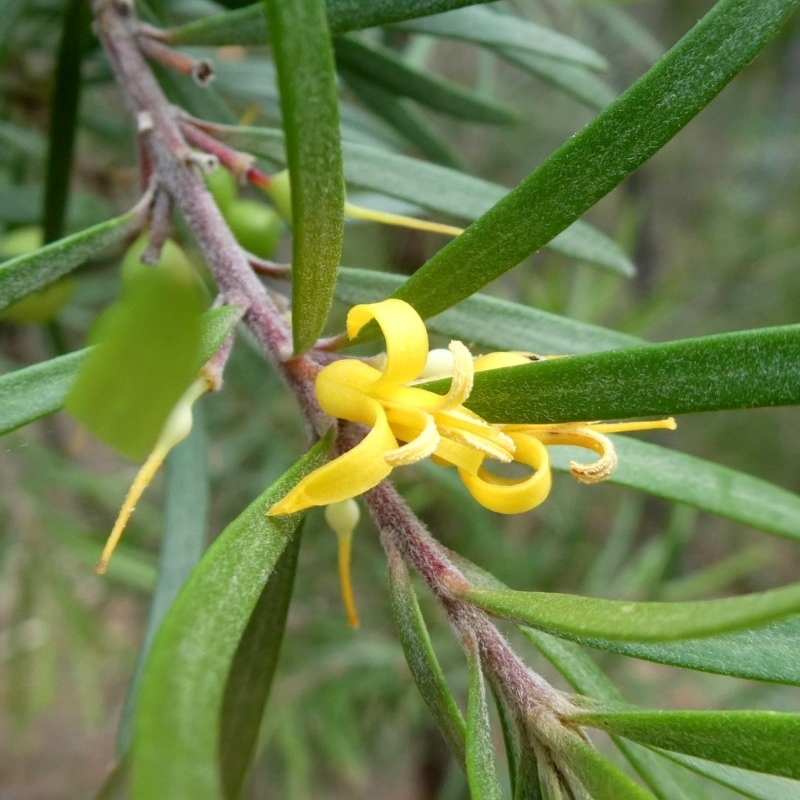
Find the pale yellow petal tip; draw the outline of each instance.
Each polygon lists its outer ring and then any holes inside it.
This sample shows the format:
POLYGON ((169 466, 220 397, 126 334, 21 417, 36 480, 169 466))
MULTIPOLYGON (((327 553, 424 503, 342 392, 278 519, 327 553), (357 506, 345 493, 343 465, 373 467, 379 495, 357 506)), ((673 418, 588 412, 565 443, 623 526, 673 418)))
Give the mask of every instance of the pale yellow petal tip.
POLYGON ((272 517, 288 515, 304 510, 310 507, 313 503, 305 502, 294 492, 291 492, 272 505, 267 511, 267 516, 272 517))

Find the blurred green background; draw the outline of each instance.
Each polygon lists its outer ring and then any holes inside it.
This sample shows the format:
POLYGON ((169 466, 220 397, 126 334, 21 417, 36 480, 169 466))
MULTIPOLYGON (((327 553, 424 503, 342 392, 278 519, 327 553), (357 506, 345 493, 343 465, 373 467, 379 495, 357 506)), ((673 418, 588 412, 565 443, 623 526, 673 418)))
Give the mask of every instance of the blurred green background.
MULTIPOLYGON (((0 797, 21 800, 93 797, 113 760, 115 730, 146 619, 162 524, 161 475, 140 503, 106 579, 90 572, 136 468, 84 435, 61 413, 3 438, 0 460, 0 797)), ((491 287, 493 293, 656 341, 798 322, 800 234, 800 21, 796 16, 779 38, 678 137, 586 217, 624 245, 639 270, 630 282, 541 253, 491 287)), ((353 574, 362 628, 349 630, 339 599, 335 538, 315 510, 309 514, 288 628, 249 798, 466 798, 466 790, 411 682, 389 618, 383 554, 369 521, 363 521, 355 539, 353 574)), ((794 545, 700 513, 610 486, 581 487, 559 474, 549 502, 529 515, 503 519, 476 506, 449 472, 424 465, 397 472, 397 485, 439 538, 514 587, 581 592, 599 596, 676 599, 767 588, 799 578, 794 545)), ((425 112, 469 172, 512 186, 596 112, 505 63, 489 65, 471 46, 392 35, 386 41, 457 81, 478 85, 491 79, 521 118, 515 125, 496 127, 459 122, 425 112)), ((292 404, 259 355, 240 337, 226 373, 224 390, 201 401, 207 432, 212 494, 209 531, 213 536, 302 452, 305 436, 292 404)), ((38 224, 62 4, 53 0, 6 4, 8 27, 0 39, 0 232, 38 224)), ((619 92, 714 4, 684 0, 615 3, 519 0, 517 11, 596 47, 612 64, 605 81, 619 92)), ((100 53, 94 46, 86 56, 77 150, 72 173, 68 228, 105 219, 136 200, 137 179, 131 130, 100 53)), ((689 416, 659 442, 799 490, 797 412, 771 409, 689 416)), ((765 706, 787 710, 800 704, 789 690, 603 655, 598 656, 633 701, 682 708, 765 706)), ((49 324, 0 321, 0 370, 10 370, 81 346, 94 318, 119 293, 118 253, 81 269, 71 298, 49 324)), ((432 234, 350 223, 343 264, 410 273, 446 240, 432 234)), ((429 614, 445 669, 457 688, 465 685, 464 665, 438 610, 430 603, 429 614)), ((520 644, 532 666, 562 686, 545 661, 520 644)), ((205 3, 160 3, 186 19, 205 3)))

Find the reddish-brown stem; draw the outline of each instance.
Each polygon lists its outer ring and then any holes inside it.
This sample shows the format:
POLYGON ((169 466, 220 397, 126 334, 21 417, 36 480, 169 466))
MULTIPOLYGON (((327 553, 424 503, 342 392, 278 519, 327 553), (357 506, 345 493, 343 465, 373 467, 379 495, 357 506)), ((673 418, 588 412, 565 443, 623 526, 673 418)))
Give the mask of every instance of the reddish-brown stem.
POLYGON ((95 29, 103 44, 130 111, 138 123, 146 117, 149 129, 142 136, 160 186, 169 193, 195 237, 221 292, 231 297, 243 298, 247 309, 244 320, 264 352, 296 395, 299 404, 309 422, 318 434, 330 426, 330 420, 319 408, 313 387, 307 376, 314 371, 313 364, 305 365, 310 359, 306 356, 291 360, 292 339, 289 325, 263 285, 254 274, 242 249, 236 241, 191 160, 191 150, 181 131, 174 110, 163 95, 141 53, 135 37, 136 21, 131 8, 110 0, 94 0, 95 29))

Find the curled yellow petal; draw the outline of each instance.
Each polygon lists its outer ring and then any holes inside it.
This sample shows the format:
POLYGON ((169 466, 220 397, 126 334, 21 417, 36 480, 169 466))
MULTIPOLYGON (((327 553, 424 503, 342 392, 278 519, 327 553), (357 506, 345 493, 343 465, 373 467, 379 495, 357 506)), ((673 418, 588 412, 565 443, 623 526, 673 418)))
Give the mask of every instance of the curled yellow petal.
POLYGON ((570 472, 578 481, 588 484, 601 482, 609 478, 616 468, 617 464, 617 456, 613 444, 609 438, 588 425, 564 425, 562 430, 557 429, 537 433, 536 437, 546 445, 570 445, 582 447, 595 452, 601 457, 592 463, 587 464, 571 461, 569 465, 570 472))
POLYGON ((412 408, 402 407, 387 404, 386 409, 389 422, 392 429, 396 436, 407 443, 394 450, 385 453, 384 458, 393 467, 413 464, 431 455, 437 448, 441 438, 432 415, 412 408), (401 429, 404 435, 400 435, 401 429))
POLYGON ((474 498, 483 506, 498 513, 513 514, 525 512, 541 504, 549 494, 551 486, 551 477, 549 456, 544 446, 537 438, 520 433, 515 433, 510 435, 516 448, 514 459, 518 462, 533 467, 534 471, 529 477, 518 480, 503 478, 492 474, 482 467, 473 475, 459 469, 459 475, 474 498))
POLYGON ((375 384, 376 388, 409 383, 417 378, 425 367, 428 351, 428 337, 424 323, 418 313, 406 302, 395 298, 391 298, 378 303, 356 305, 348 312, 347 327, 349 338, 355 338, 364 325, 374 319, 382 330, 386 344, 386 363, 382 374, 375 384))
POLYGON ((355 497, 371 489, 390 474, 392 468, 383 457, 386 452, 396 449, 398 445, 382 409, 377 402, 372 401, 375 411, 375 418, 372 429, 358 445, 305 477, 283 498, 267 511, 268 517, 294 513, 313 506, 326 505, 355 497))

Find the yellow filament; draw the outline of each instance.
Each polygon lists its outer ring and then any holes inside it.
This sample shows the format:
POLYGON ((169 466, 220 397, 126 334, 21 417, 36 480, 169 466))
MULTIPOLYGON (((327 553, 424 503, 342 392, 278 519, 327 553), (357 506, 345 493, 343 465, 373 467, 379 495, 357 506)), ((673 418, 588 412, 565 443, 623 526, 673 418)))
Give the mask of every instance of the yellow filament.
POLYGON ((133 483, 126 496, 112 531, 107 540, 100 557, 93 570, 96 574, 101 575, 105 574, 111 557, 143 492, 151 482, 167 455, 170 448, 156 448, 151 453, 137 474, 133 483))
POLYGON ((382 211, 373 210, 345 202, 345 216, 355 218, 378 222, 388 225, 403 227, 453 236, 457 236, 463 232, 462 228, 445 224, 382 211))

